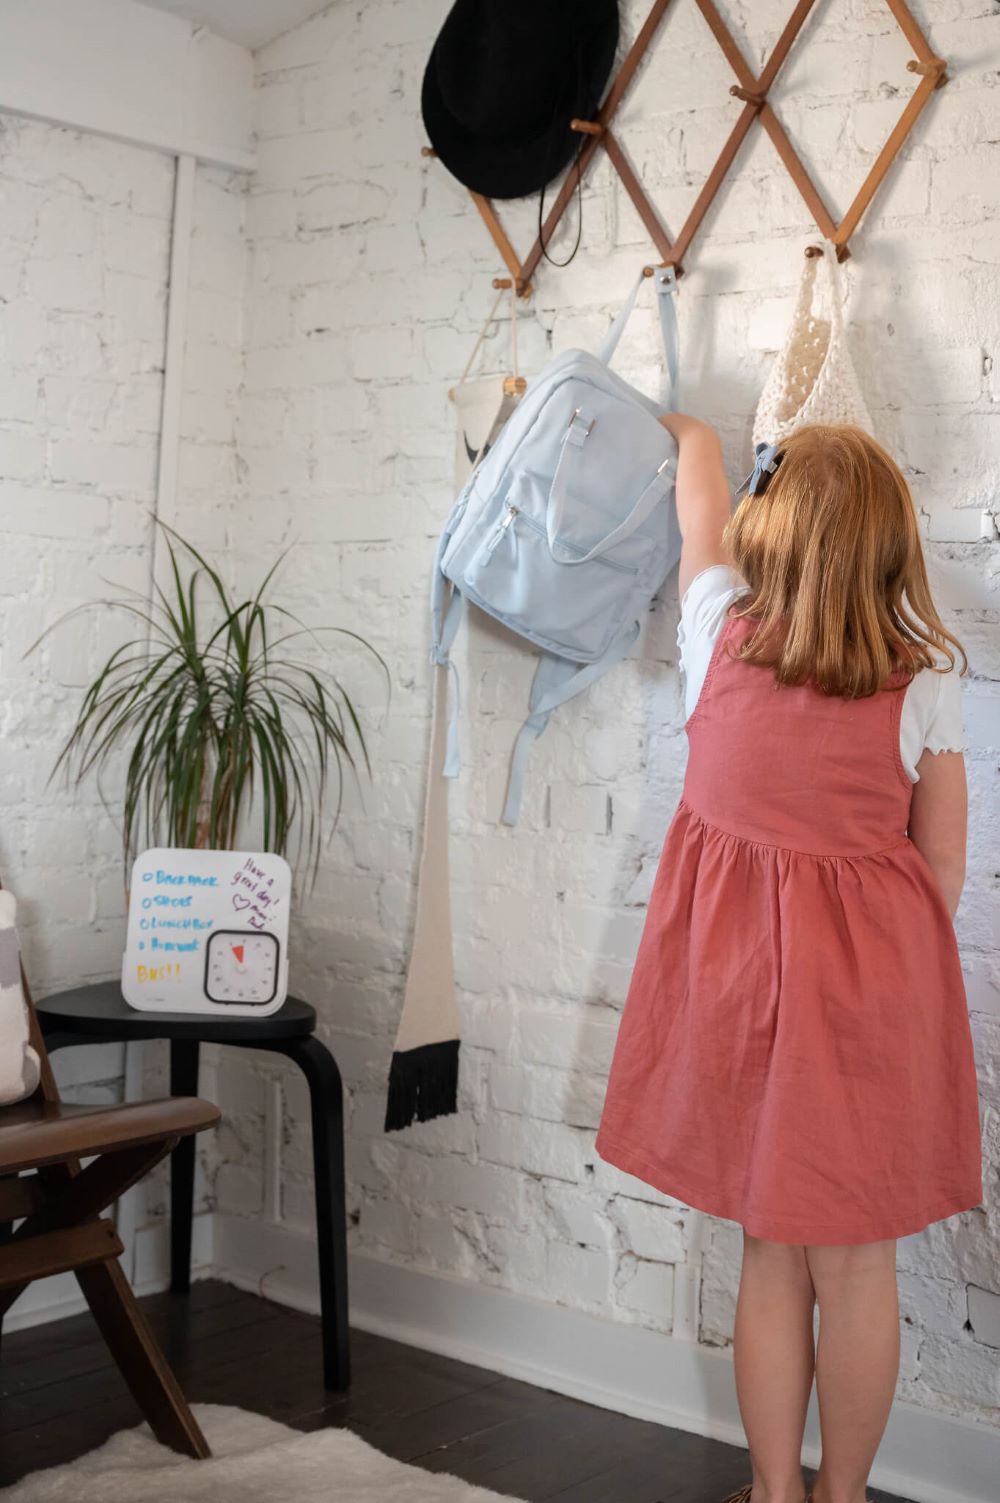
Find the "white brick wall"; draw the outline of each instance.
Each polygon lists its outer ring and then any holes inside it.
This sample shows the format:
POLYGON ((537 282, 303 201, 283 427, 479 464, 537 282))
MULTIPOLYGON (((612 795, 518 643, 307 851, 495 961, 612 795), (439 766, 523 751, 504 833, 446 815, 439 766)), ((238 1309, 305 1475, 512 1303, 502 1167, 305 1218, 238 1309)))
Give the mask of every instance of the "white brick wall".
POLYGON ((68 609, 109 592, 103 577, 142 590, 148 579, 149 511, 154 501, 172 179, 169 159, 13 116, 0 116, 0 341, 4 385, 0 411, 0 486, 4 539, 0 608, 0 644, 5 748, 2 870, 20 900, 19 920, 28 969, 38 991, 114 971, 124 899, 115 836, 92 788, 78 798, 48 780, 57 746, 71 724, 80 685, 120 638, 121 622, 94 612, 49 639, 37 653, 23 657, 40 632, 68 609))
MULTIPOLYGON (((302 907, 293 962, 296 989, 314 1001, 348 1083, 350 1200, 357 1247, 670 1331, 673 1269, 688 1257, 689 1211, 597 1161, 592 1146, 608 1061, 661 841, 683 777, 682 715, 675 664, 676 590, 668 586, 630 663, 556 718, 537 748, 518 830, 497 826, 508 751, 526 698, 532 658, 493 627, 475 620, 462 647, 465 776, 452 797, 454 914, 464 1033, 461 1116, 384 1137, 382 1095, 413 913, 413 882, 427 730, 426 589, 436 532, 451 500, 452 415, 446 397, 490 303, 498 259, 470 200, 438 163, 420 158, 419 87, 425 59, 447 7, 442 0, 376 0, 361 9, 336 6, 257 54, 260 169, 251 187, 250 335, 240 437, 253 525, 246 543, 298 539, 282 577, 291 604, 313 621, 348 625, 372 639, 393 665, 393 704, 374 735, 374 786, 350 798, 316 895, 302 907)), ((932 44, 955 63, 956 79, 930 108, 854 244, 852 338, 879 432, 911 476, 950 618, 970 648, 974 676, 966 688, 972 809, 969 883, 959 917, 987 1109, 988 1209, 901 1243, 904 1316, 916 1336, 899 1392, 921 1403, 996 1421, 1000 1363, 982 1290, 997 1298, 1000 1007, 996 989, 996 938, 997 544, 979 541, 979 509, 996 506, 1000 468, 993 359, 1000 334, 999 149, 981 143, 995 109, 1000 17, 980 0, 952 0, 931 29, 932 44)), ((680 299, 685 403, 719 424, 734 478, 745 468, 754 399, 785 327, 811 224, 768 142, 755 131, 690 254, 680 299)), ((906 51, 880 2, 824 7, 780 88, 779 109, 834 203, 845 207, 911 88, 906 51)), ((620 117, 620 133, 671 227, 680 223, 735 113, 726 67, 693 7, 676 6, 620 117)), ((649 247, 620 185, 600 159, 584 194, 583 250, 563 271, 542 264, 519 332, 524 368, 536 371, 552 349, 597 338, 649 247)), ((702 1265, 701 1341, 730 1342, 740 1236, 730 1224, 713 1223, 702 1265)), ((284 1101, 284 1215, 310 1225, 305 1105, 297 1090, 284 1101)), ((621 351, 622 374, 657 388, 658 343, 648 308, 621 351)), ((759 47, 772 45, 788 6, 769 0, 754 9, 759 47)), ((502 206, 515 245, 529 245, 536 205, 502 206)), ((221 1208, 242 1212, 243 1182, 219 1186, 221 1208)), ((488 342, 493 368, 506 357, 506 326, 488 342)), ((647 8, 632 0, 622 8, 630 36, 647 8)), ((574 227, 571 212, 554 253, 562 254, 574 227)))
MULTIPOLYGON (((81 690, 115 645, 134 634, 134 622, 99 610, 79 616, 27 658, 23 654, 45 628, 75 606, 133 590, 148 594, 162 395, 174 166, 170 156, 0 112, 0 589, 0 696, 4 745, 1 785, 0 871, 19 899, 19 926, 28 974, 36 996, 117 973, 123 945, 125 910, 119 835, 91 782, 79 794, 48 778, 56 755, 79 707, 81 690)), ((243 369, 246 258, 243 219, 246 179, 217 169, 198 169, 191 253, 179 490, 171 522, 199 546, 223 547, 235 486, 236 397, 243 369)), ((118 1046, 59 1054, 55 1069, 65 1092, 76 1099, 118 1099, 122 1089, 123 1050, 118 1046)), ((150 1049, 150 1079, 165 1089, 161 1059, 150 1049)), ((149 1199, 154 1214, 162 1197, 162 1177, 149 1199)), ((204 1171, 200 1201, 208 1204, 204 1171)))

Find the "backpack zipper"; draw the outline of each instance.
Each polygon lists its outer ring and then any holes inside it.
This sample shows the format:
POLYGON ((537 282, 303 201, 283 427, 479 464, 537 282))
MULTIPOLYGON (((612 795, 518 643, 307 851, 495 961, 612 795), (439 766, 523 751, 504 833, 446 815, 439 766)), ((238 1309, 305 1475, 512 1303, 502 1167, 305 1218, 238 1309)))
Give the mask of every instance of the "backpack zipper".
POLYGON ((491 554, 499 544, 508 530, 513 524, 519 513, 519 509, 508 501, 506 505, 504 515, 488 541, 486 551, 491 554))

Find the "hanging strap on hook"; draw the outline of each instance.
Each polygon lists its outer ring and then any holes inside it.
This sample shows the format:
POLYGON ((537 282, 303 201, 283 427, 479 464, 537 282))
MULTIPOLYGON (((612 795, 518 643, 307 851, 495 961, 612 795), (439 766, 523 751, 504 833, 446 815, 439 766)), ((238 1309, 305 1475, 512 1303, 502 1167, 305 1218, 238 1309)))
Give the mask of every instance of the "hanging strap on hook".
POLYGON ((495 319, 497 311, 503 298, 504 289, 500 288, 486 319, 483 324, 464 368, 455 387, 448 393, 454 400, 454 392, 466 382, 473 364, 489 329, 495 319))
MULTIPOLYGON (((678 328, 675 302, 678 289, 676 273, 672 266, 657 266, 653 275, 669 385, 670 400, 675 402, 678 376, 678 328)), ((640 272, 627 299, 620 309, 595 356, 605 364, 609 363, 620 340, 626 324, 635 306, 638 295, 646 279, 645 266, 640 272)))
POLYGON ((517 307, 518 295, 516 283, 512 278, 496 277, 493 282, 497 294, 476 339, 464 368, 455 386, 449 390, 449 397, 454 401, 456 392, 466 381, 491 325, 495 322, 505 292, 509 289, 511 297, 510 332, 510 352, 513 386, 512 391, 517 392, 523 389, 518 363, 517 340, 517 307))

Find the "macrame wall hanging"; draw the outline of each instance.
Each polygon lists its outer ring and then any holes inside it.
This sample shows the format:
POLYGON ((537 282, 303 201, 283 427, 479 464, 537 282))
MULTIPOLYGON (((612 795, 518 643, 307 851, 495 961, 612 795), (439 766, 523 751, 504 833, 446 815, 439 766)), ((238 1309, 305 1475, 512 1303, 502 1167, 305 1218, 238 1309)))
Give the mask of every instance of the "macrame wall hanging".
MULTIPOLYGON (((915 55, 906 66, 920 80, 842 220, 837 224, 767 98, 802 28, 819 0, 798 0, 759 77, 753 73, 713 0, 694 0, 735 75, 730 94, 742 101, 744 106, 675 240, 671 239, 610 125, 644 56, 652 43, 672 0, 656 0, 592 120, 572 119, 571 126, 588 138, 558 191, 538 236, 523 260, 516 254, 492 202, 478 193, 470 194, 521 297, 531 293, 531 279, 582 178, 598 150, 604 148, 664 264, 682 275, 684 258, 708 210, 724 182, 754 121, 759 119, 823 236, 834 246, 839 261, 847 258, 851 236, 932 94, 947 81, 946 62, 934 53, 904 0, 884 1, 915 55)), ((423 156, 436 156, 433 147, 424 146, 423 156)))

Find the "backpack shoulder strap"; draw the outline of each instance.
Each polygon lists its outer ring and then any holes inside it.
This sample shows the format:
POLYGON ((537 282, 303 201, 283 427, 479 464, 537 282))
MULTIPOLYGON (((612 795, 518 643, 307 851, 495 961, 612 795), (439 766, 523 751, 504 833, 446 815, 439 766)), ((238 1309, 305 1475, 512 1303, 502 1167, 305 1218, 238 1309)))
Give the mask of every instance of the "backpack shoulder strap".
POLYGON ((609 669, 624 658, 639 635, 639 623, 635 622, 607 650, 601 658, 582 666, 548 652, 542 655, 535 673, 529 703, 529 714, 518 735, 512 756, 506 799, 501 819, 505 825, 516 825, 519 813, 525 771, 532 746, 544 729, 553 710, 586 689, 609 669))
POLYGON ((450 651, 464 616, 465 597, 446 577, 442 568, 442 561, 457 522, 457 516, 453 512, 441 534, 434 561, 431 588, 432 636, 430 658, 431 664, 446 667, 452 683, 451 707, 449 711, 445 753, 441 774, 448 778, 456 778, 459 772, 459 755, 458 728, 460 708, 460 688, 458 671, 450 656, 450 651))
MULTIPOLYGON (((671 394, 675 391, 678 378, 678 360, 679 340, 675 301, 677 282, 674 267, 658 266, 653 269, 653 279, 656 296, 666 363, 669 376, 671 394)), ((605 364, 610 363, 635 305, 640 290, 646 279, 645 268, 640 273, 630 293, 621 307, 596 354, 596 358, 605 364)))

